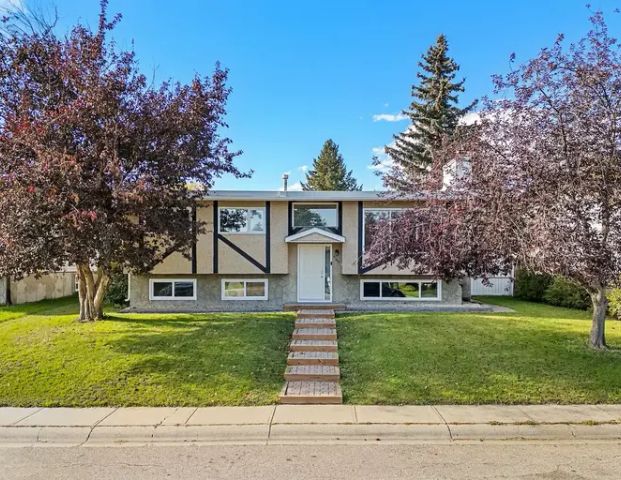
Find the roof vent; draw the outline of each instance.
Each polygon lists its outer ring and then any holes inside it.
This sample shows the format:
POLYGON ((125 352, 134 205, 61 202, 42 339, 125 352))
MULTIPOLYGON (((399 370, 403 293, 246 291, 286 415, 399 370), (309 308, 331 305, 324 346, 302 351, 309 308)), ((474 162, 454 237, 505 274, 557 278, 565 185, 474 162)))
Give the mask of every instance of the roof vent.
POLYGON ((283 183, 282 191, 286 193, 288 188, 288 181, 289 175, 286 173, 284 173, 282 177, 283 183))

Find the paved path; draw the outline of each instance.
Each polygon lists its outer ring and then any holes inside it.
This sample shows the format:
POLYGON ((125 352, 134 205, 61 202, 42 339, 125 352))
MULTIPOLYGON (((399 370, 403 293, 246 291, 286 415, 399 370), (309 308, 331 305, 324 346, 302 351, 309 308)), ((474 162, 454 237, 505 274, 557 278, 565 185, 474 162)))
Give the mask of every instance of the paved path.
POLYGON ((322 442, 361 443, 372 441, 403 443, 449 443, 488 440, 493 441, 526 439, 576 441, 597 440, 614 441, 621 440, 621 405, 521 406, 413 406, 278 405, 257 407, 159 408, 93 408, 81 409, 59 408, 0 408, 0 445, 111 445, 126 443, 142 445, 191 443, 282 444, 322 442))
POLYGON ((324 480, 328 479, 385 480, 405 479, 446 480, 536 480, 619 480, 621 460, 621 445, 611 443, 535 443, 506 444, 491 443, 436 445, 328 445, 210 446, 95 448, 0 448, 0 480, 82 480, 86 479, 109 480, 160 480, 240 480, 324 480))

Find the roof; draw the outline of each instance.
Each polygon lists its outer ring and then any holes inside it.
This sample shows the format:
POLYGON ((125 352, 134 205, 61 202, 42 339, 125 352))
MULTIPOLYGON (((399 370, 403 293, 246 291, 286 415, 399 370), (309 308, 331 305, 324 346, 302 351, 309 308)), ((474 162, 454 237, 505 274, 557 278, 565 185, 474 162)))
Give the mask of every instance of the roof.
MULTIPOLYGON (((393 192, 371 191, 289 191, 285 192, 281 191, 255 191, 216 190, 208 192, 205 196, 205 200, 231 200, 238 201, 251 200, 274 201, 362 201, 385 200, 395 199, 393 192)), ((418 200, 426 198, 424 193, 416 195, 399 196, 398 200, 418 200)))

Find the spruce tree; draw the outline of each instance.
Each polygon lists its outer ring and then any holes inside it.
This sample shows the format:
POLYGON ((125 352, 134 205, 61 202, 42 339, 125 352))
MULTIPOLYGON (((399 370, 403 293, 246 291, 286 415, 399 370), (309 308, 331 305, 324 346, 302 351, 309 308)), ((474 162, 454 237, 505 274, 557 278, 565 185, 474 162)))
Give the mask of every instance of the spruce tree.
POLYGON ((413 182, 425 175, 431 165, 433 151, 440 147, 444 136, 453 134, 460 118, 474 107, 476 101, 465 108, 458 108, 458 94, 464 91, 465 79, 455 82, 456 73, 459 69, 458 64, 448 56, 448 45, 445 35, 440 35, 435 42, 422 57, 422 61, 418 64, 421 70, 417 73, 418 83, 412 86, 412 102, 408 110, 402 112, 411 119, 411 124, 407 130, 394 136, 394 146, 386 146, 385 151, 394 164, 384 175, 384 183, 390 188, 398 190, 404 189, 413 182))
POLYGON ((362 190, 362 185, 358 186, 356 180, 352 175, 352 171, 348 172, 343 158, 339 151, 339 147, 333 140, 329 139, 324 144, 318 157, 314 159, 312 168, 306 175, 306 183, 302 182, 303 190, 328 191, 347 191, 362 190))

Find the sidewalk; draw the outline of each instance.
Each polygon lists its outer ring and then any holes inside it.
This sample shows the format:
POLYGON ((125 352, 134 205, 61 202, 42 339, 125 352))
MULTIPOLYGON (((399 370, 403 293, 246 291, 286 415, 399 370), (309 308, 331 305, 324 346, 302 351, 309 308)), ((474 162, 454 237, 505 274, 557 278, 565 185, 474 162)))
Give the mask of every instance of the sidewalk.
POLYGON ((461 406, 418 406, 278 405, 261 407, 153 408, 0 408, 0 446, 102 446, 200 443, 205 444, 266 444, 383 442, 388 443, 436 443, 527 440, 534 441, 621 441, 621 405, 461 406))

